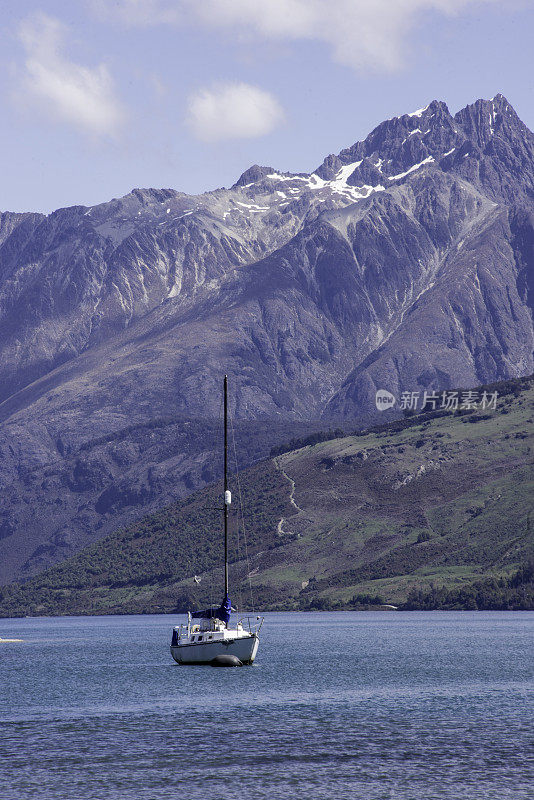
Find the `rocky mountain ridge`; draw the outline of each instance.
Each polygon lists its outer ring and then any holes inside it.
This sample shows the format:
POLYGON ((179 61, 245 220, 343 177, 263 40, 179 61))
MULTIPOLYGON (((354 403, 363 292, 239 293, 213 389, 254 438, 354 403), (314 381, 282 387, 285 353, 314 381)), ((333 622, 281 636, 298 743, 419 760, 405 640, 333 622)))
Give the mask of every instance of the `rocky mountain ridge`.
MULTIPOLYGON (((37 569, 140 513, 149 495, 157 503, 157 491, 149 487, 145 447, 131 448, 127 469, 109 451, 93 450, 94 487, 89 480, 82 502, 65 477, 73 452, 92 453, 90 443, 160 419, 213 420, 219 414, 219 384, 223 372, 230 373, 232 410, 238 420, 278 421, 343 420, 352 427, 376 415, 375 391, 385 387, 399 399, 402 392, 476 385, 533 372, 534 208, 534 137, 501 94, 489 101, 481 100, 452 116, 443 102, 380 124, 365 140, 329 157, 311 174, 281 173, 270 167, 252 166, 233 186, 194 197, 172 190, 136 189, 123 198, 96 206, 61 209, 49 215, 4 213, 0 219, 0 485, 5 497, 0 555, 10 566, 3 577, 37 569), (50 481, 62 487, 53 496, 67 498, 60 514, 50 509, 50 481), (101 494, 115 492, 123 499, 103 512, 101 494)), ((182 462, 170 468, 168 444, 162 440, 151 452, 152 467, 173 472, 176 498, 206 482, 198 451, 176 430, 172 437, 182 462)))

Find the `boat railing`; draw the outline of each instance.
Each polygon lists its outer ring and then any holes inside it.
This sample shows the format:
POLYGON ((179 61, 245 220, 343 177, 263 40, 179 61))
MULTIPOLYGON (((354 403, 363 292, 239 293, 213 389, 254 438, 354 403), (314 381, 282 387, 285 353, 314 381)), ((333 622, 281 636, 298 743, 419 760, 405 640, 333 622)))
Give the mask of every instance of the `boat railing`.
MULTIPOLYGON (((173 627, 176 632, 178 637, 189 636, 193 631, 194 626, 187 624, 182 624, 173 627)), ((196 632, 196 628, 195 630, 194 632, 196 632)), ((195 627, 198 628, 198 626, 195 627)))
POLYGON ((260 631, 263 624, 264 618, 259 616, 252 617, 250 616, 245 616, 238 619, 238 625, 240 625, 251 634, 259 634, 260 631))
MULTIPOLYGON (((263 624, 264 618, 260 616, 243 616, 238 618, 237 625, 251 634, 259 634, 260 631, 263 624)), ((193 624, 189 623, 183 623, 174 627, 174 630, 178 639, 185 637, 189 637, 193 634, 204 632, 198 624, 193 624)))

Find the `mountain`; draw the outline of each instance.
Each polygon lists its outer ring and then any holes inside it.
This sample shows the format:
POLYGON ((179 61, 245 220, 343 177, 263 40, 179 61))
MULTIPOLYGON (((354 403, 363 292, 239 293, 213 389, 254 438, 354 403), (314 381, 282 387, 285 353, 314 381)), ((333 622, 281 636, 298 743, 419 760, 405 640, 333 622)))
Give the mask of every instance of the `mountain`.
POLYGON ((287 438, 285 425, 300 425, 302 435, 330 422, 351 427, 373 421, 376 389, 384 387, 400 399, 401 393, 477 385, 533 372, 534 212, 534 137, 501 94, 489 101, 480 100, 452 116, 443 102, 381 123, 364 141, 328 158, 311 174, 291 174, 255 165, 231 187, 192 197, 172 190, 135 189, 126 197, 97 206, 61 209, 49 215, 4 213, 0 217, 0 484, 4 501, 0 529, 0 581, 32 574, 157 506, 210 482, 213 445, 199 447, 183 426, 212 429, 219 412, 220 379, 229 373, 235 419, 248 422, 254 443, 244 464, 267 454, 271 446, 287 438))
MULTIPOLYGON (((534 381, 532 377, 483 387, 476 394, 497 392, 495 409, 432 410, 353 435, 318 441, 256 464, 230 479, 235 508, 243 497, 245 514, 237 538, 235 516, 230 525, 230 580, 234 605, 250 606, 251 596, 262 609, 344 608, 388 603, 422 607, 451 604, 457 607, 534 607, 534 586, 530 564, 534 564, 534 534, 532 530, 534 381)), ((134 523, 83 550, 78 555, 25 582, 0 589, 0 615, 173 612, 219 600, 222 584, 222 515, 219 509, 221 488, 213 485, 134 523)))

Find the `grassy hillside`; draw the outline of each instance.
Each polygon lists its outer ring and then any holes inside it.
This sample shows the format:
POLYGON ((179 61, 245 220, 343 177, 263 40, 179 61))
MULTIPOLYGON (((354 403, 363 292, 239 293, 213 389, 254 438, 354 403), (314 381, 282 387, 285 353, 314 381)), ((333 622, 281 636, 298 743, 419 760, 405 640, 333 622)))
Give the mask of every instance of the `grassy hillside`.
MULTIPOLYGON (((243 531, 231 551, 231 578, 234 604, 250 605, 249 582, 258 607, 269 609, 349 608, 388 603, 414 608, 459 607, 534 607, 534 586, 528 560, 534 554, 532 440, 534 416, 534 384, 531 378, 495 385, 501 394, 495 411, 416 415, 364 433, 323 441, 281 454, 241 473, 241 487, 245 499, 248 563, 245 557, 243 531)), ((218 601, 222 586, 220 514, 220 487, 210 487, 141 520, 81 552, 78 556, 22 584, 14 584, 0 589, 0 615, 182 611, 193 604, 218 601)), ((238 495, 236 478, 232 480, 235 502, 238 495)))
MULTIPOLYGON (((192 603, 220 602, 223 582, 222 559, 222 487, 215 485, 189 496, 186 500, 171 505, 86 548, 78 555, 25 582, 0 587, 0 615, 88 613, 141 613, 186 608, 192 603), (195 575, 202 576, 199 585, 192 579, 195 575)), ((244 518, 247 547, 253 553, 276 546, 278 519, 290 510, 286 481, 272 462, 268 460, 248 469, 240 477, 240 489, 247 497, 254 512, 254 524, 250 526, 250 515, 245 511, 244 518)), ((241 584, 246 553, 242 522, 238 528, 235 517, 230 526, 232 537, 230 548, 233 580, 241 584)), ((235 507, 239 505, 239 488, 235 476, 229 480, 235 507)))

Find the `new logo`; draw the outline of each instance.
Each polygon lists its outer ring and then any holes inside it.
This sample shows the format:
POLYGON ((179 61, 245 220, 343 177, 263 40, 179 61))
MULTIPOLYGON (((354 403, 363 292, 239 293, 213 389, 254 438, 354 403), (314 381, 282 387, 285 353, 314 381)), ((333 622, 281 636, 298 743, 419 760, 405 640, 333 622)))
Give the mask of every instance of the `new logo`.
POLYGON ((376 393, 375 401, 377 409, 380 411, 384 411, 394 406, 396 402, 396 397, 385 389, 379 389, 376 393))

